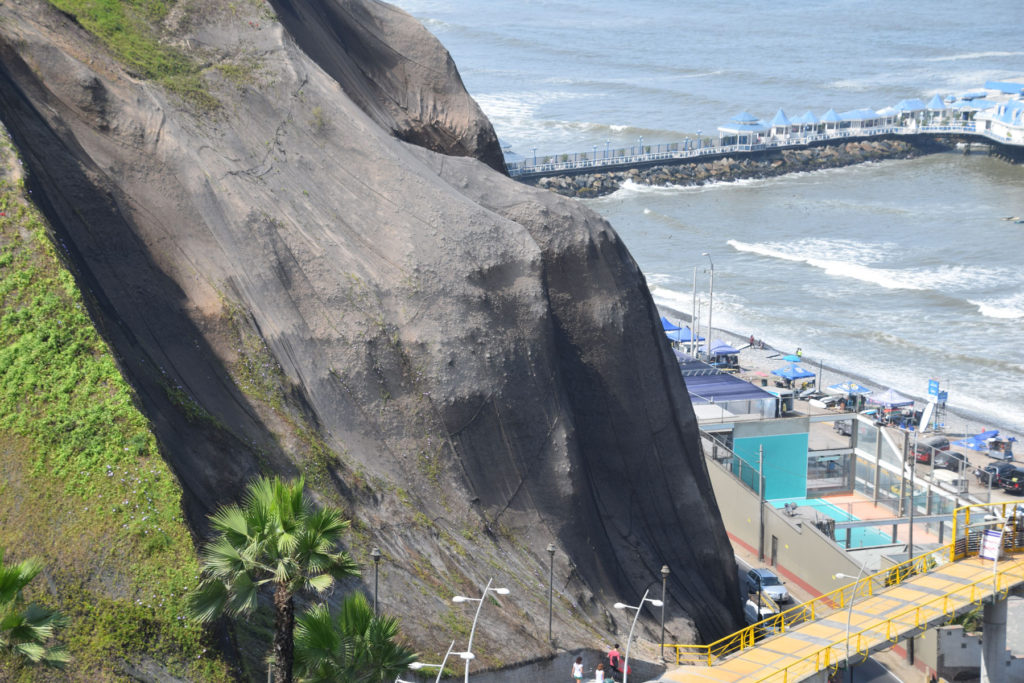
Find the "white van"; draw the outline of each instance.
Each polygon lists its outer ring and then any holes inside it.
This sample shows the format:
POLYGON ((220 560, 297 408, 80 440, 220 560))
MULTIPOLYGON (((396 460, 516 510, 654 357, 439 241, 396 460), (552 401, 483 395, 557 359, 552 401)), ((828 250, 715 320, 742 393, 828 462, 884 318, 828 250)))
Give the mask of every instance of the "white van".
POLYGON ((769 604, 762 604, 760 608, 760 617, 759 614, 758 605, 756 601, 748 599, 744 606, 744 616, 747 624, 751 625, 769 617, 773 616, 777 613, 769 604))

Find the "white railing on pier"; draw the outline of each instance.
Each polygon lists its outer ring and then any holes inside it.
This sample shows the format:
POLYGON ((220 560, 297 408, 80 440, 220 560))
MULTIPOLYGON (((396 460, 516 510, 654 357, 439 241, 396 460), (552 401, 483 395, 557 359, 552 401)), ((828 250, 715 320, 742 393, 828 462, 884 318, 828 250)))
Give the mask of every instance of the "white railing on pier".
POLYGON ((767 137, 753 144, 719 145, 713 140, 709 143, 689 139, 684 143, 644 145, 639 153, 634 147, 620 154, 608 149, 570 154, 548 155, 538 158, 536 154, 509 167, 509 174, 514 177, 529 175, 548 175, 566 171, 591 170, 597 171, 610 167, 619 168, 636 164, 647 164, 659 161, 685 160, 703 157, 715 157, 735 153, 756 152, 771 149, 793 149, 824 141, 840 141, 846 138, 868 138, 889 135, 911 136, 921 134, 969 134, 986 138, 1004 144, 1021 145, 1008 137, 977 129, 973 121, 936 124, 920 124, 912 126, 888 125, 860 128, 849 128, 767 137))

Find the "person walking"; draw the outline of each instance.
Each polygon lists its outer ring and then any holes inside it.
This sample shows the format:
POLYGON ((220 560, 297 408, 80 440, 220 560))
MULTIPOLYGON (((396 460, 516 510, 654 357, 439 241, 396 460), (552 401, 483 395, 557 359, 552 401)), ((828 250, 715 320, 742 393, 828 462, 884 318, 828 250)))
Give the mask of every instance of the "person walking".
POLYGON ((578 656, 572 666, 572 673, 573 683, 581 683, 583 676, 583 661, 581 656, 578 656))
POLYGON ((622 678, 620 666, 621 656, 618 650, 619 644, 615 643, 612 649, 609 651, 608 658, 609 667, 611 671, 611 675, 614 681, 621 681, 622 678))

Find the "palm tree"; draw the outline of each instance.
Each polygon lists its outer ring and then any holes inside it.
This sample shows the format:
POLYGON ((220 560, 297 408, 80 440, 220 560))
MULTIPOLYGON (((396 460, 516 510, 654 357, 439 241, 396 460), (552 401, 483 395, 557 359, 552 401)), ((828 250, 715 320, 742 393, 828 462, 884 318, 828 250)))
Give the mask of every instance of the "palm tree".
POLYGON ((33 558, 11 566, 4 566, 3 561, 4 550, 0 547, 0 652, 10 652, 31 663, 61 668, 69 660, 66 652, 62 647, 45 644, 55 635, 55 628, 64 625, 66 619, 58 612, 33 604, 25 605, 22 590, 42 571, 42 563, 33 558))
POLYGON ((291 683, 293 659, 294 595, 310 588, 322 594, 337 581, 358 574, 358 568, 347 553, 338 549, 342 533, 349 526, 336 509, 316 509, 311 499, 303 494, 304 481, 284 482, 277 478, 261 477, 248 485, 242 504, 223 507, 209 518, 216 535, 204 547, 200 557, 203 568, 202 582, 190 598, 190 610, 199 621, 210 622, 225 612, 232 616, 249 615, 256 609, 259 590, 266 585, 272 588, 275 617, 273 656, 274 678, 279 683, 291 683))
POLYGON ((327 683, 337 681, 356 683, 389 683, 417 660, 416 652, 394 641, 399 631, 397 618, 387 616, 375 616, 363 593, 353 593, 345 598, 335 624, 327 604, 314 606, 298 618, 295 637, 296 653, 296 666, 300 680, 304 683, 327 683))

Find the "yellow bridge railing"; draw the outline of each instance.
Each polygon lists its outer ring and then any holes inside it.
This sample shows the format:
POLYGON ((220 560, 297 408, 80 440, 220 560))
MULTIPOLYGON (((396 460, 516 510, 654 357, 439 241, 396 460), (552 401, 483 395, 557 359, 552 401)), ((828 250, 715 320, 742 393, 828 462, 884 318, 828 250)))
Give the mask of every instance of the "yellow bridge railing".
MULTIPOLYGON (((1003 548, 1005 552, 1018 552, 1024 549, 1024 507, 1013 503, 998 503, 960 507, 953 512, 953 542, 947 545, 870 575, 804 603, 796 605, 709 644, 665 644, 666 648, 674 648, 676 664, 711 665, 716 661, 739 651, 755 646, 760 637, 783 633, 801 623, 811 621, 837 610, 846 608, 851 602, 869 597, 886 588, 899 585, 911 577, 928 572, 946 560, 953 561, 977 554, 984 529, 1003 524, 1003 548)), ((823 668, 834 666, 829 647, 817 653, 823 668)), ((916 607, 919 618, 921 608, 940 609, 933 601, 916 607)))

